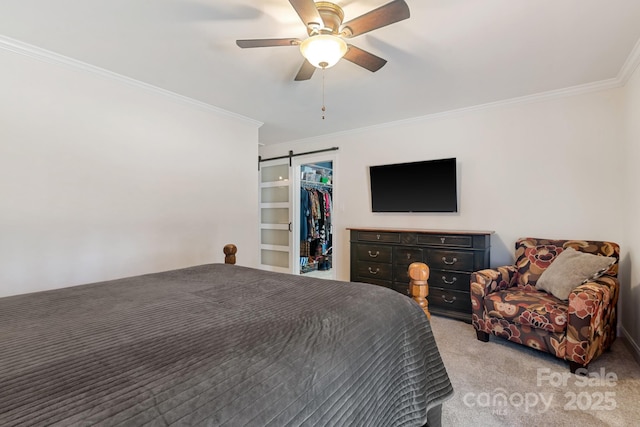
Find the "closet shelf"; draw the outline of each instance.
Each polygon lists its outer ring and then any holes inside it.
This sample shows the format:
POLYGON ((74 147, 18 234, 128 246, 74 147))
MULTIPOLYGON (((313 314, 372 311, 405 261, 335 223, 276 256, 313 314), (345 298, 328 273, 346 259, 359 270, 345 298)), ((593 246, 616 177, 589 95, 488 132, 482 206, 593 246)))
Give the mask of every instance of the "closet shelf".
POLYGON ((315 164, 306 164, 303 166, 316 169, 322 169, 330 171, 333 171, 333 167, 328 167, 322 166, 315 164))
POLYGON ((319 182, 315 181, 301 180, 299 184, 303 187, 326 188, 332 188, 332 184, 319 182))

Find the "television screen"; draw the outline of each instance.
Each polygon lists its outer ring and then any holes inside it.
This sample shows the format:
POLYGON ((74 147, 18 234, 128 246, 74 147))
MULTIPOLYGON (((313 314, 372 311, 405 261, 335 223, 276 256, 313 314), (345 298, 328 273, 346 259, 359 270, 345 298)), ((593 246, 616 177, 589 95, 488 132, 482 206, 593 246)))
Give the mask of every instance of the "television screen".
POLYGON ((405 163, 374 166, 369 166, 372 212, 457 212, 457 181, 456 162, 455 158, 444 159, 405 163))

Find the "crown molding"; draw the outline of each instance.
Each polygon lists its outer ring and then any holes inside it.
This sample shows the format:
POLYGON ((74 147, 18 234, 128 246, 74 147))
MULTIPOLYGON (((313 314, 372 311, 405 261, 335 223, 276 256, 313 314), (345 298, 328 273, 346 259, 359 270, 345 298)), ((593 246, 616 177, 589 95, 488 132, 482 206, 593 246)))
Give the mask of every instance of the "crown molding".
POLYGON ((4 36, 0 35, 0 49, 58 66, 63 66, 82 71, 95 75, 122 83, 129 86, 157 94, 170 99, 173 101, 208 112, 246 122, 254 126, 259 127, 263 125, 263 122, 252 119, 183 95, 178 94, 105 69, 35 46, 4 36))
MULTIPOLYGON (((531 103, 590 93, 625 86, 640 64, 640 38, 630 53, 617 76, 613 78, 591 83, 519 97, 508 99, 405 119, 301 139, 288 141, 282 141, 275 144, 288 143, 308 143, 335 137, 346 136, 371 131, 460 115, 483 110, 498 108, 511 105, 531 103)), ((164 96, 180 103, 195 107, 205 111, 247 122, 257 127, 261 127, 264 123, 230 111, 136 80, 81 61, 4 36, 0 35, 0 49, 52 64, 65 66, 97 75, 164 96)))
POLYGON ((348 136, 365 132, 407 125, 445 118, 453 117, 484 110, 495 109, 513 105, 533 103, 580 95, 620 87, 624 85, 619 77, 591 83, 519 97, 496 101, 488 103, 420 116, 353 129, 301 139, 276 143, 277 144, 284 143, 288 144, 297 143, 309 143, 319 141, 325 141, 329 138, 348 136))
POLYGON ((443 118, 456 116, 472 112, 512 105, 538 102, 585 94, 625 86, 635 71, 640 65, 640 39, 639 39, 625 61, 618 74, 615 78, 608 79, 576 86, 543 92, 536 94, 513 98, 451 110, 411 118, 369 126, 302 139, 280 142, 275 144, 286 143, 309 143, 336 137, 353 135, 369 131, 410 124, 443 118))
POLYGON ((630 54, 627 58, 620 71, 618 74, 617 79, 621 82, 621 86, 626 85, 633 74, 640 64, 640 38, 636 43, 630 54))

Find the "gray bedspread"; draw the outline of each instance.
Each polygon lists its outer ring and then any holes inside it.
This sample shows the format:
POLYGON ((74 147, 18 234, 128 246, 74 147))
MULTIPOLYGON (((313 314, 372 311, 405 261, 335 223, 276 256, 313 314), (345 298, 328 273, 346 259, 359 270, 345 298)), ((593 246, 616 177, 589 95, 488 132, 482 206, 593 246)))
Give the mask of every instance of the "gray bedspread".
POLYGON ((210 264, 172 271, 0 299, 0 426, 29 425, 77 425, 286 426, 290 425, 345 426, 419 426, 425 424, 427 410, 449 398, 453 392, 425 315, 413 300, 383 287, 293 276, 222 264, 210 264))

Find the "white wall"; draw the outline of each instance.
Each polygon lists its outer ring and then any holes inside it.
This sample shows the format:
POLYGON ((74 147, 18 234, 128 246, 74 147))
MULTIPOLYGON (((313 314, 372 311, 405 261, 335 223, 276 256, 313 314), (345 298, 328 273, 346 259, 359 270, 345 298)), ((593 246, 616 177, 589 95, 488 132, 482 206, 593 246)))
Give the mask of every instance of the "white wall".
POLYGON ((558 99, 496 107, 437 118, 418 120, 306 141, 262 147, 260 153, 267 157, 286 154, 290 149, 299 152, 335 146, 339 146, 335 188, 338 210, 334 219, 336 242, 341 254, 337 266, 338 278, 349 279, 349 237, 345 228, 350 226, 401 227, 436 229, 493 230, 491 264, 495 266, 511 263, 513 259, 513 244, 518 237, 569 238, 621 241, 624 235, 621 220, 623 206, 621 125, 622 89, 613 89, 558 99), (456 156, 459 168, 459 214, 375 214, 371 212, 368 183, 368 165, 435 159, 456 156))
POLYGON ((627 336, 634 346, 636 354, 640 356, 640 219, 640 176, 638 165, 640 158, 640 66, 635 72, 625 87, 625 146, 624 155, 626 160, 625 167, 624 191, 622 197, 624 201, 624 262, 622 292, 621 302, 623 334, 627 336))
POLYGON ((489 108, 437 118, 409 121, 329 137, 262 147, 261 154, 266 157, 286 154, 290 149, 299 152, 339 146, 335 188, 338 210, 334 218, 336 242, 340 255, 337 264, 338 279, 349 280, 349 237, 346 228, 355 226, 493 230, 491 264, 497 266, 513 262, 513 244, 518 237, 572 238, 615 241, 621 245, 622 257, 620 268, 621 291, 619 307, 622 332, 640 357, 640 196, 640 170, 637 166, 640 154, 640 67, 625 87, 563 98, 489 108), (459 169, 459 214, 373 214, 370 209, 367 167, 372 165, 432 159, 457 157, 459 169))
POLYGON ((257 265, 257 123, 197 107, 147 89, 64 65, 44 62, 0 49, 0 245, 0 297, 224 260, 222 246, 231 242, 238 244, 238 264, 257 265))

